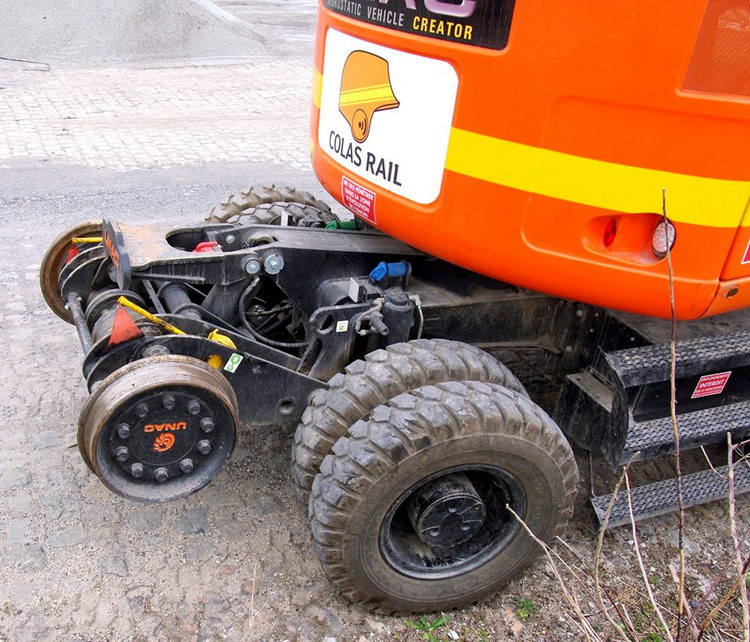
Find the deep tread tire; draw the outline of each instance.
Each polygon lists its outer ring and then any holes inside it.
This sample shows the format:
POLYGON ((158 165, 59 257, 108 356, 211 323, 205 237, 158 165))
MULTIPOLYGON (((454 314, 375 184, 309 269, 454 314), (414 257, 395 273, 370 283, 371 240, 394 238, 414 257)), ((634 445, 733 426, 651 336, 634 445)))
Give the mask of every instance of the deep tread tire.
POLYGON ((321 210, 310 205, 305 205, 294 203, 270 203, 251 208, 243 212, 238 221, 242 224, 280 225, 286 215, 289 225, 297 227, 310 227, 323 228, 328 223, 338 219, 329 211, 321 210))
POLYGON ((252 214, 253 210, 263 205, 276 204, 299 204, 303 206, 310 206, 325 216, 330 216, 330 220, 336 220, 327 204, 321 201, 308 192, 291 187, 277 187, 272 185, 269 186, 251 187, 240 193, 237 201, 232 193, 226 201, 213 208, 205 220, 209 223, 237 222, 252 214))
POLYGON ((369 421, 357 421, 326 457, 313 484, 309 520, 314 548, 329 579, 348 599, 382 612, 446 610, 479 600, 508 583, 532 563, 542 550, 521 527, 517 529, 498 551, 480 565, 463 569, 449 577, 410 577, 397 571, 388 563, 381 549, 380 530, 392 505, 424 479, 457 466, 495 466, 520 481, 526 499, 525 523, 540 540, 550 544, 572 515, 578 480, 577 468, 571 448, 555 423, 527 397, 497 385, 475 382, 451 382, 422 388, 395 398, 372 411, 369 421))
POLYGON ((344 373, 337 374, 328 382, 329 388, 314 393, 296 431, 292 451, 292 476, 299 498, 307 506, 310 490, 324 458, 331 450, 335 442, 357 421, 365 417, 375 408, 400 394, 411 391, 421 386, 449 381, 484 381, 498 384, 526 395, 522 385, 510 370, 489 354, 469 344, 441 339, 423 339, 396 344, 373 352, 347 366, 344 373))

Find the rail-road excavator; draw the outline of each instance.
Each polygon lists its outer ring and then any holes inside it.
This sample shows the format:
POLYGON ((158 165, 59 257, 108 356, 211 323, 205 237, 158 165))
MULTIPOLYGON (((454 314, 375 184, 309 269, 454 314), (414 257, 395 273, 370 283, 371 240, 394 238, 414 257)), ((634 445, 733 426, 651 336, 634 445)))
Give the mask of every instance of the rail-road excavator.
MULTIPOLYGON (((539 0, 320 0, 315 48, 310 151, 316 177, 339 206, 340 216, 311 194, 283 186, 251 189, 217 206, 201 224, 135 226, 106 219, 80 224, 62 234, 47 251, 39 278, 51 311, 75 326, 83 351, 83 373, 90 395, 79 416, 78 442, 83 461, 111 491, 134 501, 162 501, 186 496, 211 483, 231 455, 240 423, 297 426, 292 448, 292 480, 309 516, 313 546, 328 577, 347 598, 384 612, 444 610, 481 599, 521 573, 555 537, 572 515, 579 482, 576 451, 612 468, 719 443, 725 455, 750 432, 750 335, 742 313, 750 304, 750 10, 745 0, 646 0, 578 6, 539 0), (671 361, 670 318, 680 334, 671 361)), ((668 476, 633 488, 630 499, 592 492, 592 514, 604 528, 671 511, 679 504, 677 480, 668 476)), ((682 476, 682 506, 715 500, 729 491, 720 463, 682 476)), ((750 467, 735 465, 736 493, 750 489, 750 467)))

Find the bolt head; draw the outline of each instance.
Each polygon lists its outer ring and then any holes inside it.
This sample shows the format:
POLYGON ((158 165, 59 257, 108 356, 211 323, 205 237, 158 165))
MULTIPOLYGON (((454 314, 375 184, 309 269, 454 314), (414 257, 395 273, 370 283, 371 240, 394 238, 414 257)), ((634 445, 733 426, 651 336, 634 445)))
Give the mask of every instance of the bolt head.
POLYGON ((211 451, 211 443, 207 440, 202 440, 198 442, 197 447, 198 450, 201 455, 208 455, 211 451))
POLYGON ((245 263, 244 268, 247 274, 254 275, 258 274, 261 270, 261 262, 257 259, 250 259, 245 263))
POLYGON ((234 243, 235 243, 236 239, 235 235, 231 234, 230 234, 225 237, 225 242, 230 245, 234 243))
POLYGON ((194 463, 191 459, 187 458, 180 461, 179 466, 182 472, 186 474, 192 473, 195 467, 194 463))
POLYGON ((120 439, 129 439, 131 432, 131 430, 129 425, 125 423, 120 423, 117 429, 117 434, 120 439))
POLYGON ((173 410, 176 404, 175 397, 171 394, 165 394, 162 398, 162 404, 165 409, 169 410, 173 410))
POLYGON ((215 426, 214 422, 211 418, 207 417, 202 419, 200 423, 201 429, 206 433, 210 433, 214 430, 215 426))
POLYGON ((115 457, 118 461, 122 463, 126 461, 129 457, 129 452, 128 448, 124 446, 119 446, 115 451, 115 457))
POLYGON ((154 472, 154 476, 157 482, 163 483, 169 478, 169 474, 166 468, 160 467, 154 472))
POLYGON ((284 265, 284 261, 283 257, 279 254, 271 254, 265 258, 264 263, 265 271, 270 275, 274 275, 279 273, 283 269, 284 265))
POLYGON ((139 478, 143 477, 144 473, 144 468, 142 464, 138 463, 131 464, 130 470, 131 476, 135 478, 139 478))
POLYGON ((147 405, 144 403, 139 403, 136 408, 136 414, 139 418, 144 419, 148 416, 149 412, 147 405))
POLYGON ((192 398, 187 405, 188 412, 192 415, 196 415, 200 414, 201 410, 201 403, 196 400, 192 398))

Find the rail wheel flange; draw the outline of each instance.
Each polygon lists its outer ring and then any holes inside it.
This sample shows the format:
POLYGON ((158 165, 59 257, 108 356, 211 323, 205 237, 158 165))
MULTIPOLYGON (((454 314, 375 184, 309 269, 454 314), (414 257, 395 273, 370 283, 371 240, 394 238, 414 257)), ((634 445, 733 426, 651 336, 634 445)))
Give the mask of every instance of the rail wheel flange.
POLYGON ((72 241, 75 238, 101 236, 101 221, 90 221, 80 223, 67 230, 56 238, 46 252, 40 267, 40 289, 49 308, 59 317, 65 321, 72 324, 73 320, 71 312, 68 310, 60 292, 59 277, 74 245, 72 241))
POLYGON ((79 421, 78 444, 84 461, 110 490, 129 499, 150 502, 168 501, 188 495, 206 486, 220 472, 234 448, 238 423, 238 404, 232 387, 223 376, 199 360, 186 356, 166 355, 142 359, 119 369, 98 386, 82 410, 79 421))

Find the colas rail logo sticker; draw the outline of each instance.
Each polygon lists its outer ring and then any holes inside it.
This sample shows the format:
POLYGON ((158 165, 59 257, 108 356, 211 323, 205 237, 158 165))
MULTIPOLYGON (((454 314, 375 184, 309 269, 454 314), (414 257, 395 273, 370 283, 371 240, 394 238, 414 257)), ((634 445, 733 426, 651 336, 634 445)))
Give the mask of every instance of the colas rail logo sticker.
POLYGON ((395 96, 391 85, 388 61, 374 54, 363 51, 354 51, 348 57, 343 68, 339 101, 339 110, 350 126, 353 138, 359 143, 366 141, 369 135, 372 119, 375 112, 398 108, 400 103, 395 96))

